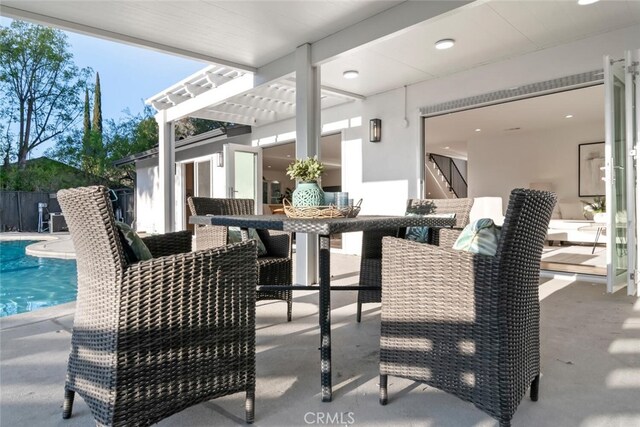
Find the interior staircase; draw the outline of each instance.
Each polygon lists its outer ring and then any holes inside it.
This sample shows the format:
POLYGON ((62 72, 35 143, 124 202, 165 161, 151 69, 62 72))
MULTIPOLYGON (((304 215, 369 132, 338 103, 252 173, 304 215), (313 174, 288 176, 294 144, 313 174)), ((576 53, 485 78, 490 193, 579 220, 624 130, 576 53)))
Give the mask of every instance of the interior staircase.
POLYGON ((466 198, 468 193, 468 186, 466 181, 452 158, 436 154, 428 154, 428 167, 429 171, 436 179, 441 187, 443 187, 451 198, 466 198))

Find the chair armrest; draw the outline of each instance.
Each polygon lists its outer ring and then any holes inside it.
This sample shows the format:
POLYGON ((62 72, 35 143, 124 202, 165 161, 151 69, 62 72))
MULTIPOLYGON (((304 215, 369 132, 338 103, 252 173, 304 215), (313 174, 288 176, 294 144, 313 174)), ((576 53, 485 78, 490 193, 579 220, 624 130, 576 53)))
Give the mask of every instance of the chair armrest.
POLYGON ((192 243, 192 235, 190 231, 180 231, 158 235, 154 235, 141 238, 150 251, 154 258, 170 255, 189 252, 191 251, 192 243))
POLYGON ((292 258, 292 237, 290 232, 275 230, 264 230, 260 229, 256 230, 260 238, 264 244, 267 251, 267 256, 282 258, 292 258))
POLYGON ((383 241, 382 276, 382 321, 458 321, 474 321, 478 301, 485 298, 499 298, 499 286, 492 287, 490 279, 498 262, 492 257, 453 250, 449 248, 389 237, 385 237, 383 241))
POLYGON ((257 276, 257 251, 255 241, 247 241, 222 247, 161 257, 130 264, 124 271, 121 293, 121 311, 133 310, 130 316, 139 316, 142 322, 151 321, 157 322, 157 328, 165 327, 161 320, 165 316, 170 317, 181 311, 188 317, 194 310, 200 310, 202 319, 223 316, 216 307, 217 303, 244 304, 237 298, 243 298, 250 307, 255 305, 257 276), (227 301, 228 298, 236 298, 236 302, 227 301))
POLYGON ((434 234, 433 239, 433 244, 443 247, 448 248, 452 248, 454 244, 457 240, 459 236, 462 232, 462 229, 458 228, 434 228, 433 230, 434 234))

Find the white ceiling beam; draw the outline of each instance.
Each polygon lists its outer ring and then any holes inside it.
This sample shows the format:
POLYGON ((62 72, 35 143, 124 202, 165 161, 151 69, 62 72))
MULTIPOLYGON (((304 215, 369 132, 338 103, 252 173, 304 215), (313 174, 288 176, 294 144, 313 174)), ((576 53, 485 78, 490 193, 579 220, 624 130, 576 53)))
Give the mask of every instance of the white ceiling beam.
POLYGON ((185 83, 184 86, 185 91, 192 97, 194 97, 209 90, 209 88, 188 83, 185 83))
POLYGON ((276 82, 270 85, 264 87, 255 92, 260 94, 260 96, 266 97, 293 104, 295 104, 296 100, 296 95, 295 88, 292 87, 288 88, 276 82))
POLYGON ((165 102, 153 101, 151 103, 152 107, 158 111, 164 110, 171 107, 173 105, 165 102))
MULTIPOLYGON (((338 96, 342 98, 362 100, 366 99, 366 97, 362 95, 355 93, 335 88, 329 86, 321 85, 321 95, 333 95, 338 96)), ((278 84, 280 84, 294 88, 296 84, 294 79, 285 79, 287 80, 278 81, 278 84)))
POLYGON ((272 111, 260 110, 244 105, 232 103, 227 101, 221 104, 214 106, 210 108, 212 110, 221 111, 248 117, 253 117, 257 120, 266 121, 275 121, 277 117, 276 113, 272 111))
POLYGON ((0 8, 0 15, 15 19, 24 20, 56 27, 86 35, 136 46, 148 48, 163 53, 168 53, 190 59, 206 62, 210 62, 255 73, 256 68, 251 66, 196 52, 135 37, 61 19, 20 9, 12 6, 3 5, 0 8))
MULTIPOLYGON (((410 27, 430 19, 441 16, 461 7, 474 3, 470 0, 448 0, 444 1, 406 1, 317 41, 311 44, 311 61, 313 65, 320 65, 333 59, 347 52, 363 46, 374 41, 381 40, 401 31, 408 31, 410 27)), ((295 51, 257 68, 254 77, 256 86, 294 75, 295 69, 295 51)))
POLYGON ((294 76, 295 66, 295 51, 289 54, 279 58, 278 59, 260 67, 256 70, 254 76, 255 86, 259 86, 266 83, 286 77, 294 76))
POLYGON ((227 99, 243 93, 253 88, 253 74, 246 74, 241 77, 235 79, 221 86, 203 93, 196 97, 183 102, 167 110, 167 120, 172 121, 188 116, 195 112, 223 102, 227 99))
POLYGON ((372 42, 382 40, 392 35, 396 36, 400 32, 406 32, 413 26, 436 17, 441 17, 454 10, 474 2, 458 0, 449 0, 445 1, 405 1, 400 4, 345 28, 318 41, 311 44, 311 61, 313 65, 318 65, 329 61, 343 54, 368 44, 372 42))
POLYGON ((174 105, 176 105, 180 104, 185 101, 191 99, 190 97, 186 97, 179 95, 171 93, 166 93, 165 95, 168 100, 174 105))
POLYGON ((295 106, 271 99, 261 97, 257 97, 249 93, 241 96, 232 98, 228 102, 244 105, 263 110, 270 111, 281 114, 287 114, 295 112, 295 106))
POLYGON ((255 118, 220 111, 203 110, 190 114, 190 117, 200 118, 202 119, 218 121, 231 123, 242 124, 252 126, 257 123, 255 118))

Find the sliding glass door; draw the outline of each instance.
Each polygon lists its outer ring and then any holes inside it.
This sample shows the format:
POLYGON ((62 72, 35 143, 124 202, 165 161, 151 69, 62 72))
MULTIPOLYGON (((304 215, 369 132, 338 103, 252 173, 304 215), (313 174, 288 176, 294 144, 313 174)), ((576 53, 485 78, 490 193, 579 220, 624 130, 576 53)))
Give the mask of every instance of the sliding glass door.
POLYGON ((637 126, 638 119, 637 102, 638 92, 637 83, 637 69, 633 66, 638 54, 637 52, 627 52, 625 59, 613 59, 607 56, 604 61, 605 83, 605 163, 606 201, 608 217, 607 224, 607 291, 613 292, 626 285, 629 294, 635 294, 637 278, 637 247, 636 243, 637 229, 636 204, 637 184, 636 164, 637 126))

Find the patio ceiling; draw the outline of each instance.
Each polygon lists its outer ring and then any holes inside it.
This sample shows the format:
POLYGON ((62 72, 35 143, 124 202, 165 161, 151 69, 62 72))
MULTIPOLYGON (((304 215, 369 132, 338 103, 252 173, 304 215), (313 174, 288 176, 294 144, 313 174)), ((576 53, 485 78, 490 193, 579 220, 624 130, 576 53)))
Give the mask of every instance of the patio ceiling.
MULTIPOLYGON (((462 2, 424 2, 324 0, 297 2, 287 1, 129 1, 125 2, 93 1, 29 1, 3 0, 1 15, 41 22, 97 36, 152 48, 210 62, 220 66, 203 70, 210 78, 230 81, 243 77, 245 72, 256 74, 257 86, 269 81, 272 85, 251 94, 244 87, 224 104, 218 99, 209 106, 197 109, 199 116, 256 125, 293 116, 293 107, 288 86, 292 83, 293 53, 297 46, 311 42, 313 62, 321 66, 322 85, 332 89, 324 92, 323 108, 348 100, 338 94, 369 96, 406 85, 448 75, 640 23, 640 1, 604 0, 588 6, 579 6, 575 0, 542 1, 536 0, 503 1, 499 0, 479 0, 466 5, 462 2), (433 48, 434 41, 451 37, 457 42, 453 49, 438 51, 433 48), (361 72, 358 79, 344 80, 342 72, 353 68, 361 72)), ((212 82, 192 76, 194 81, 181 82, 150 99, 162 110, 190 99, 199 91, 210 91, 212 82)))
POLYGON ((300 45, 317 41, 396 5, 402 1, 355 0, 309 1, 216 1, 211 0, 167 1, 130 0, 126 1, 93 1, 59 0, 41 1, 3 0, 0 13, 6 16, 43 22, 68 29, 179 54, 196 59, 253 70, 292 52, 300 45))

